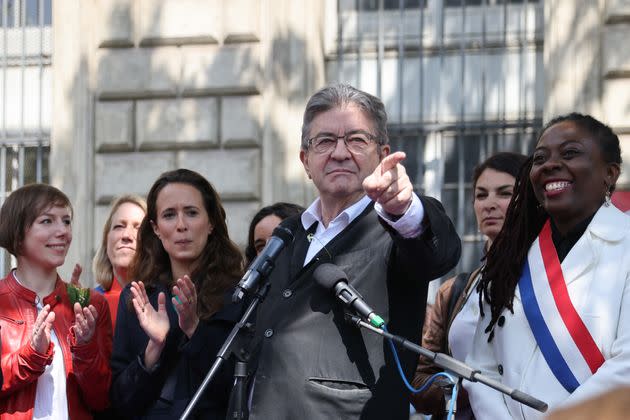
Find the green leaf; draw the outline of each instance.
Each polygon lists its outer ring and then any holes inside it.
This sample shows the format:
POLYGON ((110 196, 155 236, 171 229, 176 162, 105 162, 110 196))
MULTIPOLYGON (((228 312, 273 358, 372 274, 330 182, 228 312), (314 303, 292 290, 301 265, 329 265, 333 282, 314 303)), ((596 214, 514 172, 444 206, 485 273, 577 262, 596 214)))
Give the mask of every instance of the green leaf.
POLYGON ((80 288, 75 286, 71 284, 67 284, 67 292, 72 305, 78 302, 82 308, 89 306, 90 296, 90 288, 80 288))

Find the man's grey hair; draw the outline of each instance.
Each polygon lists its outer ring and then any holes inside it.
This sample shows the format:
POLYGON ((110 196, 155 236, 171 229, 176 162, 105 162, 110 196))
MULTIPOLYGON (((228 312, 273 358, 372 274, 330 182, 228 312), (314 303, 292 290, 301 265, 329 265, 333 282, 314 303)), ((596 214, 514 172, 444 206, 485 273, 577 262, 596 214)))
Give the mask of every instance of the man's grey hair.
POLYGON ((389 143, 387 131, 387 116, 383 102, 379 98, 357 89, 350 85, 340 83, 324 87, 311 96, 306 106, 303 119, 301 146, 305 151, 308 147, 308 142, 310 130, 310 125, 317 115, 337 107, 353 104, 359 107, 373 123, 378 144, 384 145, 389 143))

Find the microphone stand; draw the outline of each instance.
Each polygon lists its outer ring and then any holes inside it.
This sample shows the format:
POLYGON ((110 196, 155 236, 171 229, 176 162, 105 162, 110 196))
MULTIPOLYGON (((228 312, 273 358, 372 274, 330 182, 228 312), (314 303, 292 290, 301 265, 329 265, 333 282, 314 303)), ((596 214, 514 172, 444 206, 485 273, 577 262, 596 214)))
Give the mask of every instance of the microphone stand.
POLYGON ((346 313, 346 320, 352 324, 359 328, 364 328, 391 340, 398 345, 417 354, 421 355, 428 358, 435 364, 460 378, 473 382, 480 382, 504 394, 509 396, 514 400, 526 405, 540 412, 546 412, 548 405, 544 402, 530 395, 516 389, 511 388, 500 382, 481 374, 479 370, 475 370, 464 363, 445 354, 433 352, 401 337, 375 327, 365 322, 358 317, 354 315, 346 313))
POLYGON ((248 357, 241 347, 241 355, 234 351, 239 348, 241 343, 239 339, 252 326, 247 321, 266 296, 271 284, 267 282, 260 287, 245 312, 239 321, 233 328, 219 351, 213 364, 180 418, 180 420, 186 420, 191 414, 194 408, 207 386, 212 380, 222 365, 231 355, 235 356, 237 360, 234 373, 235 381, 235 405, 236 410, 227 418, 238 419, 245 419, 244 401, 246 400, 245 384, 245 380, 247 372, 246 365, 246 360, 248 357))
POLYGON ((445 403, 445 412, 446 414, 450 413, 450 406, 452 405, 453 408, 452 413, 455 417, 457 410, 457 400, 456 395, 458 395, 461 387, 462 377, 458 377, 457 380, 453 381, 447 378, 443 379, 439 378, 433 382, 441 387, 444 393, 445 403))

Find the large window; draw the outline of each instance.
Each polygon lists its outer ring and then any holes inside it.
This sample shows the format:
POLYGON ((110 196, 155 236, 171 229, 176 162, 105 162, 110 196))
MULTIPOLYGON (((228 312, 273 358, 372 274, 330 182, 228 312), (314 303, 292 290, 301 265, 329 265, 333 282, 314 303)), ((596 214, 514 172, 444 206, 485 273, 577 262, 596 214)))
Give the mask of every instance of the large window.
POLYGON ((5 27, 13 27, 28 26, 33 27, 42 25, 51 26, 51 19, 52 15, 51 4, 51 0, 4 0, 2 9, 0 13, 2 17, 6 17, 5 27))
POLYGON ((384 10, 391 10, 403 8, 406 9, 418 8, 421 3, 422 7, 426 7, 426 0, 355 0, 355 4, 353 7, 346 3, 350 8, 354 8, 369 11, 375 11, 379 9, 380 5, 379 3, 382 1, 384 10))
MULTIPOLYGON (((51 57, 52 50, 51 31, 52 0, 0 0, 0 205, 10 192, 27 183, 48 181, 48 157, 50 146, 51 110, 52 106, 51 57)), ((0 255, 0 275, 4 275, 10 267, 9 257, 3 251, 0 255)))
MULTIPOLYGON (((445 7, 480 6, 490 6, 501 5, 514 4, 516 5, 525 3, 528 1, 518 0, 444 0, 445 7)), ((529 3, 537 3, 539 0, 529 0, 529 3)))
POLYGON ((347 82, 382 98, 388 111, 390 137, 394 150, 404 150, 408 157, 405 164, 417 190, 440 199, 454 222, 463 241, 463 255, 457 271, 468 271, 477 266, 482 253, 483 239, 478 231, 472 207, 471 176, 473 167, 493 153, 500 151, 528 152, 541 125, 543 101, 543 1, 523 0, 429 0, 425 1, 339 0, 335 4, 336 20, 330 20, 326 33, 327 80, 347 82))
POLYGON ((462 132, 443 132, 440 141, 443 159, 443 180, 440 193, 441 200, 448 214, 456 225, 457 230, 462 240, 462 255, 459 267, 467 271, 471 268, 478 266, 483 255, 483 245, 484 239, 478 229, 473 209, 473 192, 471 179, 475 165, 498 151, 507 151, 526 154, 535 140, 537 129, 540 124, 540 120, 534 120, 519 125, 503 127, 496 126, 488 127, 483 130, 473 129, 462 132))
MULTIPOLYGON (((377 11, 381 7, 385 10, 410 9, 422 7, 425 8, 432 3, 439 6, 439 0, 350 0, 348 1, 342 1, 342 6, 347 9, 351 9, 369 11, 377 11)), ((443 0, 442 6, 449 7, 491 6, 513 4, 522 4, 524 0, 443 0)), ((529 3, 538 3, 540 0, 529 0, 529 3)))

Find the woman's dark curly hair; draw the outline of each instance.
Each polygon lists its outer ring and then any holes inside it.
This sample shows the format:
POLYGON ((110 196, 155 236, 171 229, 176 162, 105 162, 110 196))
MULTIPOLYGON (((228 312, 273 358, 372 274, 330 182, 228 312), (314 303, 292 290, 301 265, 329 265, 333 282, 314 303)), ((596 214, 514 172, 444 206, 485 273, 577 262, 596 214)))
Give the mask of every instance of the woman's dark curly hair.
POLYGON ((229 239, 226 221, 226 215, 218 194, 209 182, 201 175, 188 169, 178 169, 161 174, 151 188, 147 197, 147 214, 139 228, 137 251, 131 265, 129 278, 135 281, 142 281, 149 290, 157 284, 162 284, 168 287, 173 285, 176 279, 172 278, 170 259, 161 242, 151 226, 151 222, 157 222, 157 199, 161 190, 168 184, 177 183, 190 185, 200 192, 213 229, 203 250, 196 263, 194 271, 190 274, 198 295, 197 313, 201 319, 207 319, 222 307, 225 293, 236 285, 242 274, 243 262, 239 248, 229 239))
MULTIPOLYGON (((482 308, 482 298, 490 305, 491 319, 485 330, 489 335, 488 341, 492 340, 494 327, 505 307, 513 312, 513 298, 529 249, 549 216, 536 199, 529 177, 534 159, 530 156, 522 168, 516 181, 513 196, 507 210, 503 228, 494 241, 486 256, 486 263, 482 271, 482 276, 478 286, 480 304, 482 308)), ((605 162, 621 164, 621 156, 619 140, 611 128, 590 116, 577 113, 573 113, 554 118, 545 125, 537 138, 537 142, 550 127, 562 122, 571 122, 591 135, 600 147, 605 162)), ((616 187, 611 184, 610 193, 616 187)), ((605 198, 602 190, 602 203, 605 198)))

